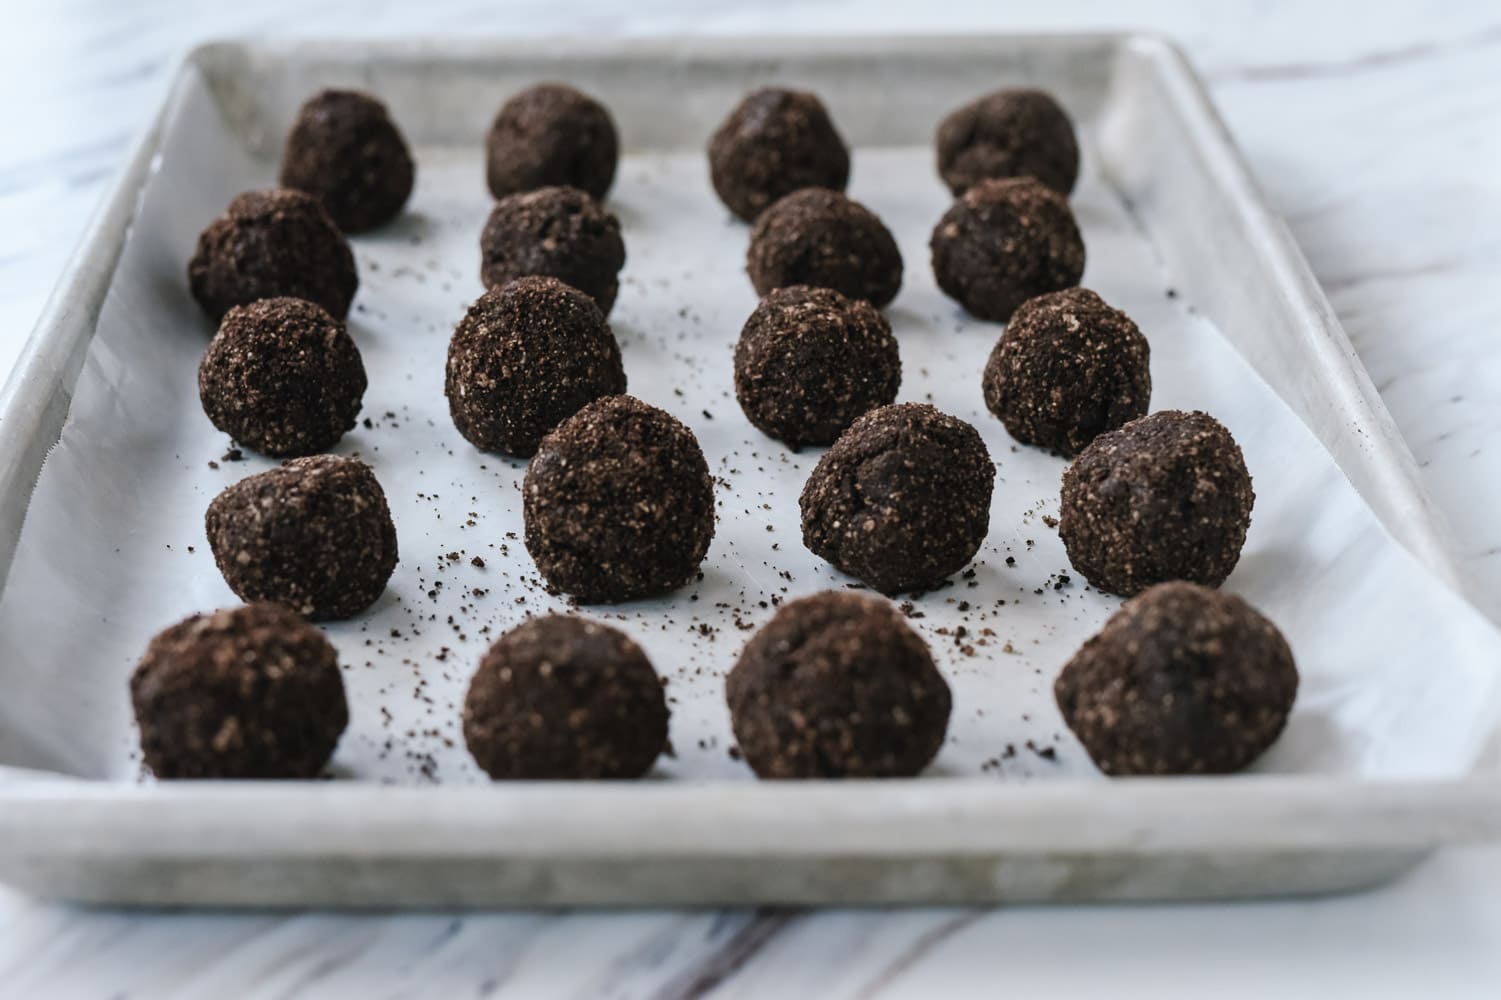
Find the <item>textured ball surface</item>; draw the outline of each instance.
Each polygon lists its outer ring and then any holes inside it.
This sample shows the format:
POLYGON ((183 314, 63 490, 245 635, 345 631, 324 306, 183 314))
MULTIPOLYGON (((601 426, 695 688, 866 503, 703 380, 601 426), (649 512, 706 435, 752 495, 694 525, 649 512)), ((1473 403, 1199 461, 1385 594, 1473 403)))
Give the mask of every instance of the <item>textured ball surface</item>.
POLYGON ((1016 87, 987 94, 961 106, 944 118, 937 131, 936 142, 938 168, 944 182, 956 197, 981 180, 1030 176, 1065 197, 1072 191, 1079 172, 1079 149, 1071 120, 1057 101, 1044 91, 1016 87))
POLYGON ((763 296, 777 288, 800 285, 831 288, 848 297, 868 301, 879 308, 891 302, 900 288, 903 270, 902 256, 892 235, 879 218, 862 205, 826 188, 803 188, 779 200, 759 216, 751 232, 747 255, 747 270, 757 294, 763 296))
POLYGON ((595 99, 564 83, 543 83, 525 89, 507 100, 495 117, 486 137, 487 185, 496 199, 545 187, 564 186, 577 188, 601 200, 611 188, 618 164, 619 142, 616 127, 608 110, 595 99))
POLYGON ((1203 412, 1159 411, 1099 436, 1073 461, 1062 478, 1059 531, 1071 563, 1092 585, 1107 592, 1128 597, 1160 582, 1180 579, 1216 588, 1229 576, 1238 561, 1249 528, 1254 492, 1241 450, 1227 428, 1203 412))
POLYGON ((365 232, 389 221, 400 213, 413 189, 415 168, 408 146, 381 101, 358 91, 324 89, 302 106, 287 139, 281 165, 280 186, 300 190, 318 199, 339 228, 346 233, 365 232))
POLYGON ((995 468, 977 431, 970 425, 925 404, 903 403, 878 408, 857 419, 821 459, 803 488, 800 500, 803 541, 810 551, 886 595, 936 587, 973 560, 988 532, 995 468))
POLYGON ((1025 300, 1079 284, 1085 265, 1085 246, 1067 201, 1062 196, 1029 177, 981 181, 965 191, 940 220, 929 239, 933 270, 939 287, 977 318, 1004 323, 1025 300))
POLYGON ((951 694, 922 639, 906 625, 888 602, 848 593, 826 592, 785 604, 747 643, 725 682, 735 738, 746 761, 760 778, 866 778, 915 776, 931 762, 943 743, 951 708, 951 694))
POLYGON ((202 231, 188 269, 190 290, 195 300, 216 321, 234 307, 273 297, 295 297, 317 303, 339 320, 346 316, 358 285, 354 256, 345 238, 318 200, 302 191, 283 189, 242 193, 231 201, 225 213, 202 231))
POLYGON ((450 340, 444 389, 455 426, 468 441, 483 450, 525 457, 533 455, 544 434, 596 398, 625 392, 626 380, 618 344, 596 303, 587 295, 553 277, 523 277, 488 291, 470 307, 450 340))
POLYGON ((759 304, 745 324, 736 347, 734 367, 736 396, 748 420, 762 432, 796 447, 831 444, 860 414, 895 401, 902 374, 897 343, 885 318, 867 302, 849 299, 831 289, 792 285, 771 291, 759 304))
POLYGON ((753 222, 763 210, 785 195, 802 188, 815 187, 844 191, 851 166, 849 152, 821 101, 813 93, 777 88, 764 88, 748 94, 715 131, 708 148, 712 183, 721 200, 738 218, 753 222))
POLYGON ((479 767, 496 780, 627 779, 644 776, 667 745, 669 712, 661 682, 641 648, 618 630, 570 615, 548 615, 528 620, 499 638, 484 655, 468 689, 462 716, 464 740, 479 767))
POLYGON ((707 463, 691 430, 667 413, 629 396, 605 397, 588 404, 544 437, 524 476, 523 501, 526 546, 549 585, 586 603, 610 603, 664 594, 683 586, 696 575, 714 534, 714 495, 707 463))
POLYGON ((314 303, 294 298, 273 298, 235 307, 227 313, 201 361, 198 376, 200 402, 213 425, 240 443, 270 457, 311 455, 332 447, 356 422, 367 383, 360 352, 342 323, 314 303))
POLYGON ((1282 732, 1295 700, 1299 677, 1288 644, 1276 626, 1240 598, 1184 581, 1156 585, 1128 602, 1068 661, 1053 688, 1064 719, 1100 769, 1112 775, 1218 774, 1241 770, 1263 754, 1282 732))
POLYGON ((568 187, 548 187, 504 197, 493 209, 481 234, 481 277, 486 288, 494 288, 525 276, 551 276, 591 296, 604 314, 608 314, 618 294, 618 275, 625 262, 625 249, 617 218, 582 190, 568 187))
POLYGON ((274 601, 314 621, 350 618, 368 608, 382 595, 398 561, 397 535, 384 492, 370 467, 359 459, 322 455, 292 460, 280 467, 246 478, 226 488, 209 504, 204 523, 214 559, 229 587, 244 601, 274 601))
POLYGON ((325 768, 349 719, 336 651, 319 630, 277 604, 255 604, 194 616, 155 635, 130 679, 130 691, 145 763, 158 778, 239 779, 313 778, 325 768))

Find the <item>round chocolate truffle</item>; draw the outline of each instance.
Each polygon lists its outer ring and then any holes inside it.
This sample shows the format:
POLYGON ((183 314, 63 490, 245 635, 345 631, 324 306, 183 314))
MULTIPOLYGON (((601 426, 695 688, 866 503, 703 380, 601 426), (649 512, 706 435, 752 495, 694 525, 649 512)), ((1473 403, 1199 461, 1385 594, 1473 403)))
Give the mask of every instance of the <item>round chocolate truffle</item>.
POLYGON ((1053 688, 1063 718, 1099 768, 1110 775, 1220 774, 1243 769, 1268 749, 1283 729, 1297 693, 1298 675, 1290 648, 1277 627, 1241 598, 1187 582, 1157 584, 1123 605, 1063 668, 1053 688))
POLYGON ((302 191, 280 190, 244 192, 231 201, 225 213, 202 231, 188 269, 191 294, 204 310, 217 321, 233 307, 272 297, 296 297, 316 303, 338 318, 345 318, 358 285, 354 256, 342 233, 317 199, 302 191))
POLYGON ((744 759, 758 776, 765 779, 906 777, 918 774, 933 760, 944 740, 951 709, 951 691, 934 664, 926 644, 886 601, 832 590, 787 603, 747 643, 725 681, 733 731, 744 759))
POLYGON ((1085 247, 1066 198, 1029 177, 982 181, 966 190, 939 221, 930 238, 933 271, 940 288, 977 318, 1003 322, 1023 303, 1034 296, 1078 285, 1085 266, 1085 247))
POLYGON ((389 117, 385 104, 363 92, 328 89, 320 92, 303 104, 288 136, 281 163, 280 180, 281 187, 301 190, 317 198, 340 229, 347 233, 365 232, 387 222, 400 212, 412 192, 415 166, 404 139, 389 117))
POLYGON ((327 764, 348 722, 348 710, 336 650, 320 631, 283 606, 267 603, 195 615, 155 635, 130 679, 130 691, 145 763, 159 779, 295 779, 316 777, 327 764))
POLYGON ((942 120, 937 132, 936 143, 939 174, 956 197, 980 180, 1029 176, 1064 196, 1072 191, 1079 171, 1079 149, 1072 124, 1067 114, 1048 93, 1030 88, 1003 89, 976 99, 956 109, 942 120))
POLYGON ((748 94, 715 131, 708 150, 713 187, 724 204, 740 219, 753 222, 764 209, 787 194, 805 187, 819 187, 843 191, 847 183, 850 165, 849 151, 819 98, 811 93, 778 88, 764 88, 748 94))
POLYGON ((544 437, 524 476, 523 501, 526 546, 549 585, 586 603, 611 603, 664 594, 684 585, 695 576, 714 534, 714 496, 707 464, 693 432, 669 414, 627 395, 604 397, 585 406, 544 437))
POLYGON ((213 425, 247 447, 272 457, 309 455, 329 449, 356 423, 367 381, 360 354, 343 323, 312 302, 294 298, 270 298, 230 309, 201 361, 198 376, 200 400, 213 425))
POLYGON ((576 616, 552 614, 528 620, 496 640, 484 655, 468 689, 462 716, 464 739, 478 766, 497 780, 628 779, 644 776, 667 745, 669 712, 661 682, 643 651, 621 631, 576 616))
POLYGON ((972 426, 927 404, 901 403, 878 408, 857 419, 820 460, 806 483, 800 498, 803 541, 809 550, 842 571, 887 594, 934 588, 971 561, 987 535, 995 470, 980 436, 972 426))
POLYGON ((372 605, 384 591, 398 560, 397 536, 383 490, 370 467, 358 459, 321 455, 292 460, 280 467, 243 479, 220 492, 208 507, 205 519, 206 533, 214 558, 227 584, 241 600, 278 602, 314 621, 350 618, 372 605))
POLYGON ((1108 305, 1093 291, 1075 288, 1028 299, 1016 310, 991 354, 982 377, 985 402, 1016 440, 1072 456, 1099 435, 1147 413, 1151 388, 1148 343, 1128 315, 1108 305))
POLYGON ((493 209, 481 234, 481 277, 486 288, 493 288, 521 277, 536 275, 555 277, 592 297, 603 313, 608 314, 618 294, 618 275, 626 259, 618 219, 582 190, 568 187, 548 187, 504 197, 493 209))
POLYGON ((466 439, 483 450, 525 457, 532 456, 544 434, 592 400, 625 392, 626 382, 619 347, 599 308, 589 296, 554 278, 534 276, 517 279, 487 292, 472 305, 455 330, 449 348, 444 389, 455 426, 466 439))
POLYGON ((597 199, 603 199, 611 186, 617 168, 619 144, 615 125, 607 109, 593 98, 563 83, 542 83, 523 90, 504 103, 493 122, 486 137, 488 188, 496 198, 549 186, 568 186, 583 190, 597 199))
POLYGON ((1249 526, 1254 494, 1242 452, 1227 428, 1203 412, 1158 411, 1099 436, 1080 453, 1063 475, 1058 529, 1072 566, 1098 589, 1123 596, 1133 595, 1152 585, 1171 580, 1185 580, 1216 588, 1228 577, 1238 561, 1249 526))
POLYGON ((747 418, 757 429, 794 447, 831 444, 859 415, 895 400, 902 375, 897 343, 885 318, 868 302, 850 299, 831 289, 794 285, 769 292, 746 322, 736 348, 734 367, 736 396, 747 418))
POLYGON ((878 218, 864 206, 835 191, 822 188, 806 188, 785 196, 760 215, 752 229, 747 255, 747 270, 758 296, 778 288, 801 284, 834 289, 847 297, 869 301, 878 308, 890 303, 900 289, 903 267, 901 255, 892 234, 878 218))

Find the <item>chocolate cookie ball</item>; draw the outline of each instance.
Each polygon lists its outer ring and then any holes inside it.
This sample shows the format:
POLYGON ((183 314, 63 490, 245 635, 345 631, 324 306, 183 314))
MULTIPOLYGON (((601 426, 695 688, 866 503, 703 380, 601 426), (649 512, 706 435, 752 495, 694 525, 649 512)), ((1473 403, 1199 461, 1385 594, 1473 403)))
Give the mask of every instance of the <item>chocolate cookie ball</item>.
POLYGON ((1242 599, 1185 581, 1156 585, 1125 604, 1069 661, 1055 682, 1054 693, 1064 719, 1099 768, 1110 775, 1217 774, 1241 770, 1266 751, 1282 731, 1296 696, 1298 675, 1290 648, 1277 627, 1242 599))
POLYGON ((714 534, 714 496, 707 464, 692 431, 665 412, 629 396, 617 395, 590 402, 546 436, 528 467, 522 488, 526 546, 549 585, 586 603, 611 603, 665 594, 693 579, 714 534))
POLYGON ((390 119, 385 105, 370 95, 356 91, 325 89, 303 104, 286 141, 280 172, 281 187, 302 190, 318 199, 341 230, 352 234, 373 229, 398 215, 409 198, 414 184, 414 164, 403 136, 390 119))
POLYGON ((1029 176, 1064 196, 1072 191, 1079 171, 1079 149, 1070 117, 1048 93, 1030 88, 1003 89, 973 100, 946 116, 938 128, 936 140, 938 168, 944 182, 957 197, 980 180, 1029 176))
POLYGON ((926 404, 903 403, 878 408, 857 419, 817 464, 800 497, 803 541, 809 550, 842 571, 887 594, 934 588, 971 561, 988 533, 995 468, 975 428, 926 404))
POLYGON ((1151 388, 1148 343, 1130 318, 1087 289, 1073 288, 1028 299, 1014 313, 989 358, 982 379, 985 402, 1016 440, 1072 456, 1098 436, 1148 412, 1151 388))
POLYGON ((625 263, 625 249, 617 218, 603 208, 583 190, 567 187, 549 187, 507 196, 493 208, 480 239, 482 281, 487 288, 495 288, 517 278, 535 275, 555 277, 592 297, 603 313, 608 314, 618 294, 618 275, 625 263))
POLYGON ((643 651, 620 631, 578 617, 553 614, 529 620, 499 638, 484 655, 468 689, 462 716, 465 742, 479 767, 496 780, 630 779, 644 775, 667 745, 669 713, 662 684, 643 651))
POLYGON ((315 621, 349 618, 365 610, 381 596, 399 559, 396 532, 383 490, 370 467, 358 459, 322 455, 292 460, 278 468, 248 477, 224 489, 209 505, 205 518, 206 535, 219 570, 234 593, 244 601, 270 601, 282 604, 315 621))
POLYGON ((1075 460, 1063 476, 1058 529, 1071 563, 1095 588, 1127 597, 1163 581, 1185 580, 1217 588, 1229 575, 1238 561, 1249 526, 1254 494, 1242 452, 1227 428, 1203 412, 1159 411, 1097 437, 1075 460))
POLYGON ((1085 248, 1066 198, 1029 177, 1014 179, 981 181, 968 189, 941 218, 930 239, 933 271, 941 289, 979 319, 1005 322, 1023 302, 1038 295, 1078 285, 1085 266, 1085 248))
POLYGON ((271 298, 230 309, 200 363, 198 378, 201 403, 213 425, 246 446, 271 457, 310 455, 330 448, 356 423, 367 381, 360 354, 342 323, 311 302, 293 298, 271 298))
POLYGON ((927 646, 888 602, 848 593, 826 592, 785 604, 747 643, 725 683, 734 734, 745 760, 759 777, 768 779, 909 777, 918 774, 933 760, 943 742, 951 709, 950 689, 934 665, 927 646))
POLYGON ((763 296, 775 289, 799 284, 831 288, 850 298, 866 300, 879 308, 889 303, 900 288, 903 269, 902 259, 894 238, 882 222, 864 206, 833 190, 806 187, 779 200, 759 216, 752 230, 747 255, 747 270, 757 294, 763 296))
POLYGON ((218 321, 233 307, 272 297, 295 297, 317 303, 338 319, 346 316, 358 285, 354 259, 347 241, 317 199, 301 191, 284 189, 243 193, 232 200, 224 214, 209 225, 200 236, 188 269, 190 292, 205 312, 218 321))
POLYGON ((812 93, 776 88, 764 88, 748 94, 713 134, 708 150, 713 187, 724 204, 739 218, 752 222, 769 205, 791 192, 811 186, 842 191, 847 184, 850 164, 849 152, 819 98, 812 93))
POLYGON ((600 310, 589 296, 552 277, 523 277, 488 291, 472 305, 450 339, 444 389, 455 426, 468 441, 483 450, 525 457, 533 455, 543 435, 595 398, 623 393, 627 387, 619 347, 600 310))
POLYGON ((492 123, 486 139, 488 189, 497 198, 550 186, 566 186, 580 189, 601 200, 611 187, 617 166, 619 142, 612 116, 602 104, 572 87, 559 83, 542 83, 522 91, 505 102, 492 123))
POLYGON ((278 604, 254 604, 191 617, 155 635, 129 681, 131 697, 145 763, 159 779, 299 779, 316 777, 327 764, 349 719, 336 650, 319 630, 278 604))
POLYGON ((734 367, 736 396, 748 420, 761 431, 796 448, 808 444, 831 444, 860 414, 895 401, 902 373, 897 343, 885 318, 867 302, 848 299, 833 289, 793 286, 774 290, 763 299, 746 322, 736 348, 734 367))

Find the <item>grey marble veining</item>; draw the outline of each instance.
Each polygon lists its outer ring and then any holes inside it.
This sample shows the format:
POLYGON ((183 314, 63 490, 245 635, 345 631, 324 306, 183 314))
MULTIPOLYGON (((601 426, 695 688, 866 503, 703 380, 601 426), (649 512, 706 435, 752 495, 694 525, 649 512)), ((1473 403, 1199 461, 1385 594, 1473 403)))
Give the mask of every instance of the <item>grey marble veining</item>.
MULTIPOLYGON (((1258 176, 1301 243, 1451 521, 1475 604, 1501 621, 1501 463, 1490 450, 1501 420, 1501 239, 1501 9, 1484 1, 1443 5, 1155 2, 1129 14, 1112 2, 1016 6, 965 1, 944 5, 643 0, 639 3, 289 2, 223 4, 24 0, 8 6, 0 50, 0 366, 9 364, 132 134, 149 113, 180 50, 200 38, 239 33, 364 34, 945 31, 1138 26, 1176 35, 1197 62, 1258 176)), ((1325 994, 1334 982, 1348 995, 1492 996, 1501 968, 1501 849, 1446 854, 1406 882, 1369 895, 1316 903, 1008 911, 620 913, 346 916, 83 913, 0 896, 0 995, 90 997, 354 995, 636 997, 1095 995, 1203 996, 1206 982, 1221 996, 1325 994)))

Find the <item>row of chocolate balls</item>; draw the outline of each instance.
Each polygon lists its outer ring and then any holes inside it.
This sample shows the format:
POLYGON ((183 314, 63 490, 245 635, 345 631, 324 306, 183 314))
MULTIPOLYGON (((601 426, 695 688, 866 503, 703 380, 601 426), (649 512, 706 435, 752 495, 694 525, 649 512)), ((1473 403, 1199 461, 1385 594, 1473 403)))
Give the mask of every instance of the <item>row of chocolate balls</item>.
MULTIPOLYGON (((1062 667, 1053 693, 1066 723, 1101 769, 1111 775, 1225 773, 1241 769, 1261 755, 1284 729, 1299 678, 1287 643, 1273 625, 1238 597, 1184 582, 1158 585, 1128 602, 1062 667)), ((945 741, 952 696, 926 645, 889 602, 844 592, 826 592, 787 603, 746 643, 723 685, 739 753, 762 779, 914 777, 930 763, 945 741)), ((190 618, 155 635, 131 677, 130 690, 145 763, 158 778, 312 778, 324 770, 350 720, 337 652, 320 631, 280 604, 258 603, 190 618)), ((571 614, 531 618, 494 641, 469 682, 461 719, 465 744, 481 770, 497 780, 625 779, 643 776, 668 746, 669 711, 662 682, 640 647, 619 630, 571 614)))

